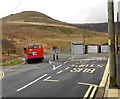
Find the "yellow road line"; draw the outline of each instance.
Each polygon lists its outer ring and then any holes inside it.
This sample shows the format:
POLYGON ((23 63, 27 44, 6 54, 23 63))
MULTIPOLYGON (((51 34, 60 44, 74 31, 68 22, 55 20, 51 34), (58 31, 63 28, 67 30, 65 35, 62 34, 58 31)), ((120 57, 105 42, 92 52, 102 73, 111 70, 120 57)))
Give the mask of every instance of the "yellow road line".
POLYGON ((42 80, 45 81, 46 81, 52 77, 50 76, 44 79, 42 80))
POLYGON ((103 65, 102 64, 98 64, 97 68, 98 67, 103 67, 103 65))
POLYGON ((93 64, 89 67, 93 67, 95 65, 93 64))
POLYGON ((79 65, 79 67, 85 67, 85 65, 81 64, 83 65, 79 65))
POLYGON ((86 64, 85 67, 88 67, 89 65, 90 64, 86 64))
POLYGON ((66 68, 64 69, 67 70, 70 68, 68 67, 66 68))
POLYGON ((84 94, 84 98, 87 98, 93 86, 90 86, 87 91, 85 95, 84 94))
POLYGON ((48 82, 60 82, 57 80, 45 80, 48 82))
POLYGON ((60 71, 55 74, 59 74, 63 72, 64 71, 60 71))
POLYGON ((99 85, 100 87, 104 87, 108 78, 109 74, 109 58, 105 69, 104 72, 102 79, 99 85))
POLYGON ((54 80, 50 79, 52 77, 50 76, 48 77, 42 81, 54 82, 60 82, 58 80, 54 80))
POLYGON ((94 86, 94 88, 90 96, 90 98, 94 96, 96 89, 97 91, 97 86, 94 86))
POLYGON ((84 98, 87 98, 92 88, 94 89, 93 89, 91 94, 90 97, 93 97, 94 96, 95 92, 97 90, 97 87, 100 87, 98 85, 94 85, 94 84, 88 84, 88 83, 80 83, 79 81, 78 84, 82 84, 82 85, 89 85, 89 87, 85 95, 84 95, 84 98), (94 87, 94 88, 93 87, 94 87))
POLYGON ((82 83, 78 82, 78 84, 86 85, 95 86, 100 87, 97 85, 85 83, 82 83))

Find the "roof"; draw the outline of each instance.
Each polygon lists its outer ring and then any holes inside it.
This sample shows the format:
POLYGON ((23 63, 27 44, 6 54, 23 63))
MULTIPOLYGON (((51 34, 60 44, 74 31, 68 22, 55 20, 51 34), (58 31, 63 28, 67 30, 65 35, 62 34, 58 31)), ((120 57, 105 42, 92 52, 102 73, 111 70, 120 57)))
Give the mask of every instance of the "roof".
POLYGON ((42 45, 40 44, 28 44, 30 45, 25 45, 28 46, 38 45, 42 45))
POLYGON ((71 44, 78 45, 84 45, 84 43, 82 42, 71 42, 71 44))

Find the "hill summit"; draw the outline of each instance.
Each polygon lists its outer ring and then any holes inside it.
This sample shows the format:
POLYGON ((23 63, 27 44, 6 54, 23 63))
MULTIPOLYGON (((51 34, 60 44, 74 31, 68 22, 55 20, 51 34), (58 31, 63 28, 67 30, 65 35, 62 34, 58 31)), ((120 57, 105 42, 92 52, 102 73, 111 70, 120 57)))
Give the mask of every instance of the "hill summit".
POLYGON ((42 13, 34 11, 25 11, 20 13, 14 14, 13 14, 9 16, 3 18, 3 22, 13 22, 17 21, 22 22, 33 22, 46 23, 61 24, 65 24, 67 23, 63 22, 53 19, 50 17, 42 13))

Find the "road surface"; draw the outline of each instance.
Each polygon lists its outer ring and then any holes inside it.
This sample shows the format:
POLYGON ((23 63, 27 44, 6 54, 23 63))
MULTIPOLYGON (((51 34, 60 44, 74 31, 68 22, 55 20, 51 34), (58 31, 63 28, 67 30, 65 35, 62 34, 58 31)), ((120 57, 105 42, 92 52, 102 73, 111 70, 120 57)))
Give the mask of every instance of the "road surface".
POLYGON ((40 99, 40 97, 74 97, 73 99, 86 97, 87 98, 92 97, 94 98, 99 87, 100 87, 100 83, 102 79, 103 75, 107 62, 107 54, 94 54, 78 55, 74 55, 70 54, 72 55, 60 55, 59 57, 59 61, 53 62, 52 60, 52 56, 50 55, 46 56, 46 57, 45 61, 41 63, 25 64, 13 66, 9 66, 3 67, 3 71, 5 72, 5 76, 2 80, 2 87, 3 85, 2 91, 3 99, 5 98, 3 97, 38 97, 38 99, 40 99))

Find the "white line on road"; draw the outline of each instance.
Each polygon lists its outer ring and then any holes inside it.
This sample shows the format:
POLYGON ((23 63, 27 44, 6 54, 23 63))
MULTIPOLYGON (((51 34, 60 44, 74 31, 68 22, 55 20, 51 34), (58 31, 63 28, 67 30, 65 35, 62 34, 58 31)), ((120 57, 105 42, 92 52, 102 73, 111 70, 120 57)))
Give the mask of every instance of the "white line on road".
POLYGON ((18 92, 31 85, 41 79, 45 77, 46 76, 48 75, 46 74, 44 74, 44 75, 33 81, 26 85, 22 87, 17 90, 18 92))
POLYGON ((53 66, 53 70, 57 69, 56 68, 54 64, 53 66))
POLYGON ((63 65, 61 64, 58 66, 56 68, 54 64, 53 66, 53 70, 55 70, 63 65))
POLYGON ((51 61, 52 60, 49 60, 49 64, 52 64, 51 61))
MULTIPOLYGON (((53 65, 53 70, 55 70, 63 65, 61 63, 60 65, 56 67, 57 66, 53 65)), ((49 64, 52 64, 51 61, 52 60, 49 60, 49 64)), ((66 63, 67 63, 67 62, 66 61, 66 63)))

